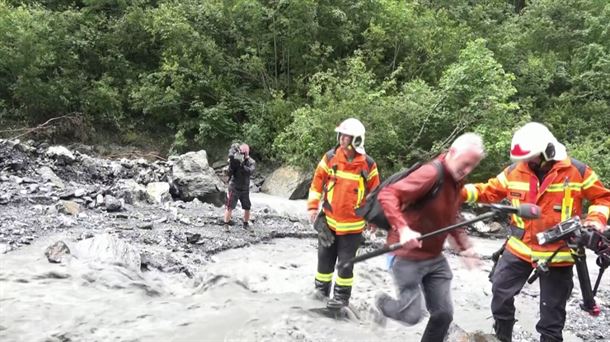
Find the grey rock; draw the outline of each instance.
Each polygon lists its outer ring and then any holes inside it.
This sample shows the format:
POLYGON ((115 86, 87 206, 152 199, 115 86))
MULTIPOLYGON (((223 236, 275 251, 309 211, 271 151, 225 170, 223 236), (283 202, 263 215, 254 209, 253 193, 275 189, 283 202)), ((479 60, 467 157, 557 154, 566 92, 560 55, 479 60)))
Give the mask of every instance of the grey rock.
POLYGON ((45 154, 51 158, 55 159, 58 165, 68 165, 73 163, 76 159, 75 155, 69 150, 63 146, 50 146, 45 154))
POLYGON ((36 170, 36 171, 43 179, 43 180, 51 182, 54 186, 58 188, 62 189, 66 188, 62 180, 54 173, 50 167, 46 166, 43 166, 36 170))
POLYGON ((273 172, 265 181, 262 185, 261 191, 269 194, 291 199, 301 199, 306 198, 309 187, 311 183, 312 175, 311 173, 307 173, 293 167, 280 167, 273 172))
POLYGON ((39 185, 37 184, 30 184, 28 187, 28 193, 33 193, 37 191, 38 191, 39 187, 39 185))
POLYGON ((60 224, 59 222, 60 227, 65 227, 67 228, 72 227, 76 225, 76 220, 73 218, 69 216, 60 216, 59 218, 60 222, 60 224))
POLYGON ((151 182, 146 186, 147 200, 150 203, 155 204, 162 204, 171 201, 170 189, 170 185, 165 182, 151 182))
POLYGON ((190 233, 186 233, 186 236, 187 242, 191 243, 195 243, 198 242, 201 237, 201 235, 197 233, 194 234, 190 233))
POLYGON ((61 263, 65 259, 67 255, 70 255, 70 250, 68 246, 62 241, 58 241, 45 249, 45 255, 50 263, 61 263))
POLYGON ((206 151, 201 150, 197 152, 191 152, 178 156, 174 156, 170 158, 171 170, 169 177, 172 189, 176 193, 171 193, 184 201, 190 201, 196 198, 204 202, 211 203, 217 206, 222 206, 226 194, 225 185, 215 173, 213 169, 208 164, 206 151))
POLYGON ((106 195, 104 198, 105 207, 107 212, 117 212, 122 210, 123 209, 123 205, 121 201, 110 195, 106 195))
POLYGON ((75 197, 74 194, 74 190, 67 190, 65 191, 64 191, 59 194, 59 198, 62 199, 66 199, 64 200, 70 199, 75 197))
POLYGON ((148 230, 152 230, 154 226, 155 225, 151 222, 147 222, 145 223, 139 224, 138 227, 139 229, 148 230))
POLYGON ((481 332, 482 331, 467 332, 453 322, 450 327, 444 340, 444 342, 500 342, 494 335, 481 332))
POLYGON ((124 170, 124 169, 121 163, 115 162, 111 162, 110 165, 111 174, 115 176, 116 177, 120 177, 122 174, 124 170))
POLYGON ((139 201, 145 201, 147 198, 146 188, 142 185, 132 179, 121 179, 113 186, 111 190, 117 197, 122 199, 129 204, 133 204, 139 201))
POLYGON ((61 201, 58 206, 57 208, 59 212, 75 216, 79 214, 81 210, 81 206, 77 203, 73 201, 61 201))
POLYGON ((23 183, 32 184, 37 183, 37 181, 30 177, 25 177, 22 179, 23 183))
POLYGON ((104 203, 104 196, 102 194, 98 194, 96 197, 96 206, 98 206, 98 207, 103 205, 104 203))

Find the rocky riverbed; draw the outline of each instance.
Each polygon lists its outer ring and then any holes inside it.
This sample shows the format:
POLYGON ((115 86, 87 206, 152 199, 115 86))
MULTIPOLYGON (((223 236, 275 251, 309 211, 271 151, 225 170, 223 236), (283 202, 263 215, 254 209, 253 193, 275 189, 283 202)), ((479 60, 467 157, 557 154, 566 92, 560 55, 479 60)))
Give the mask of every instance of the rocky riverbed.
MULTIPOLYGON (((105 160, 57 146, 0 140, 0 338, 4 341, 116 341, 281 340, 318 341, 322 340, 399 341, 419 339, 424 323, 407 328, 391 320, 385 328, 372 322, 370 306, 377 291, 394 292, 390 275, 385 269, 385 258, 379 257, 357 265, 352 310, 359 317, 340 321, 312 314, 309 309, 323 305, 309 297, 315 268, 315 234, 304 219, 304 201, 292 201, 253 192, 253 224, 247 230, 240 226, 241 210, 236 210, 233 226, 226 230, 219 221, 224 209, 218 206, 224 195, 224 185, 209 165, 203 151, 172 158, 166 162, 139 160, 105 160)), ((503 242, 499 239, 474 238, 484 263, 479 270, 467 271, 456 256, 447 251, 454 274, 453 293, 456 311, 449 341, 493 341, 489 308, 491 292, 486 273, 491 269, 490 255, 503 242)), ((593 319, 578 308, 580 293, 577 280, 568 309, 568 321, 564 336, 566 341, 610 341, 610 288, 606 275, 597 299, 603 313, 593 319)), ((515 334, 517 341, 534 341, 538 307, 538 285, 526 285, 517 299, 518 317, 515 334)), ((383 240, 368 238, 365 249, 376 248, 383 240)), ((589 255, 592 279, 597 275, 594 255, 589 255)), ((498 230, 487 226, 478 231, 498 230)))

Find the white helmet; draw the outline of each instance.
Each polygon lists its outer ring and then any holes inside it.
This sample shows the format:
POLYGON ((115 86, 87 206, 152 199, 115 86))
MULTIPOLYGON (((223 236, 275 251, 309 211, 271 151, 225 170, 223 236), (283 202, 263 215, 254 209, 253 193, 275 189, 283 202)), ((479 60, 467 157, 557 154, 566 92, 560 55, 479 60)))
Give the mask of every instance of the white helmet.
POLYGON ((557 140, 545 125, 535 122, 530 122, 525 125, 516 131, 512 138, 510 156, 511 160, 515 162, 527 160, 536 156, 542 154, 545 160, 562 160, 568 157, 565 146, 557 141, 557 140))
POLYGON ((339 126, 335 128, 335 132, 337 132, 337 141, 339 141, 341 134, 351 136, 353 137, 351 144, 357 152, 361 154, 365 154, 364 144, 365 138, 365 128, 363 124, 357 119, 353 118, 348 118, 342 122, 339 126))

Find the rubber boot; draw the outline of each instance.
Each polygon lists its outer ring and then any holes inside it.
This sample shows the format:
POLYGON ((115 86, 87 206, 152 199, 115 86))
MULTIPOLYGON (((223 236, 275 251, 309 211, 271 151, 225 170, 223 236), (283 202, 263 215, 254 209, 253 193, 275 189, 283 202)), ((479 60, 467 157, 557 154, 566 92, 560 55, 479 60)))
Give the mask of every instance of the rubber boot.
POLYGON ((512 342, 512 336, 513 328, 515 321, 513 320, 496 320, 493 326, 495 333, 496 337, 502 342, 512 342))
POLYGON ((334 298, 330 299, 327 305, 328 308, 335 309, 342 307, 348 306, 352 288, 351 286, 343 286, 335 285, 334 290, 334 298))
POLYGON ((323 282, 316 279, 315 282, 315 293, 314 295, 315 299, 320 300, 325 300, 329 297, 331 284, 330 282, 323 282))

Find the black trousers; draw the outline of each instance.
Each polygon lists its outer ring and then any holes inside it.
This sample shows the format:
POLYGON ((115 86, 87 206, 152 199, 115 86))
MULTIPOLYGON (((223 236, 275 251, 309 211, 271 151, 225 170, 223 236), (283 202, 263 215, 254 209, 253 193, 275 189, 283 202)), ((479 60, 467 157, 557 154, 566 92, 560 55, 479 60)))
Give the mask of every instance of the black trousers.
MULTIPOLYGON (((566 318, 566 304, 573 288, 573 273, 572 266, 566 267, 550 267, 550 271, 546 274, 541 274, 538 280, 540 285, 540 296, 539 301, 540 318, 535 328, 545 340, 563 341, 562 332, 566 318)), ((533 269, 531 264, 520 259, 507 250, 505 250, 498 262, 492 281, 492 298, 491 309, 495 320, 513 321, 515 315, 514 296, 518 294, 524 285, 533 269)))
MULTIPOLYGON (((327 295, 329 295, 333 275, 337 261, 340 263, 354 257, 362 241, 362 237, 359 232, 358 234, 338 235, 335 234, 335 239, 332 245, 328 247, 318 246, 318 262, 316 279, 315 283, 317 288, 327 295)), ((337 278, 335 280, 334 293, 335 299, 346 300, 350 299, 353 280, 353 265, 349 267, 339 269, 337 278)))

